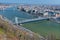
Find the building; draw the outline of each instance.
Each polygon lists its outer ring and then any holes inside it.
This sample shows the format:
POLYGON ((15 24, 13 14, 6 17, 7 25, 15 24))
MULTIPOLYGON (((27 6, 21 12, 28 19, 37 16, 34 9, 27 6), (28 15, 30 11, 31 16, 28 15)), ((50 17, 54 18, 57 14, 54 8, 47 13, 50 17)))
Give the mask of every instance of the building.
POLYGON ((60 17, 60 13, 56 13, 55 17, 56 15, 56 17, 60 17))
POLYGON ((44 17, 55 17, 56 14, 53 12, 46 12, 42 15, 44 15, 44 17))

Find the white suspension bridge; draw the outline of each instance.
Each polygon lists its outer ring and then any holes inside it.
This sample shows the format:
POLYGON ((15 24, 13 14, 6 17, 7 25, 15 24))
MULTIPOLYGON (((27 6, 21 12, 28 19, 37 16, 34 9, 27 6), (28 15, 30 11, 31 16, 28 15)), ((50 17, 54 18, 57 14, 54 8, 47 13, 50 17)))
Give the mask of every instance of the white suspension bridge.
POLYGON ((37 21, 46 20, 49 18, 39 17, 39 18, 27 19, 19 21, 18 22, 18 17, 15 17, 15 24, 19 24, 31 22, 37 21))

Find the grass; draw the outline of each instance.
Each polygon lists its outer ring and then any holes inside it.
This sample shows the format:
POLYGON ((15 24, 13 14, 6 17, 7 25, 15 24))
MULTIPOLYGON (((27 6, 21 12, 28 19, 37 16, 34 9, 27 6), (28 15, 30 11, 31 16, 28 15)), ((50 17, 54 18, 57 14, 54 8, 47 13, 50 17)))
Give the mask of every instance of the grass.
POLYGON ((4 34, 4 30, 0 28, 0 34, 4 34))

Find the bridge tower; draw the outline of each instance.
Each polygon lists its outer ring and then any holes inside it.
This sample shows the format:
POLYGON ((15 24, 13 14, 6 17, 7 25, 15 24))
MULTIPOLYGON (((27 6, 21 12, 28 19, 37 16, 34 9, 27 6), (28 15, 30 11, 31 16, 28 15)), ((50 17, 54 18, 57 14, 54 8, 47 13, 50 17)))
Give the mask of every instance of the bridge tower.
POLYGON ((15 17, 15 24, 18 25, 18 17, 15 17))

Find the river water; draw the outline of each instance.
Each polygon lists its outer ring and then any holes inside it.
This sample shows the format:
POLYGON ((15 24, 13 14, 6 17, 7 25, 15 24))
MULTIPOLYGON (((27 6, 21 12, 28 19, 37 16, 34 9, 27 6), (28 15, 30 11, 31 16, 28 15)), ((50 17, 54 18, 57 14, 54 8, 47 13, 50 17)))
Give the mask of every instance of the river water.
POLYGON ((30 15, 27 13, 20 11, 17 10, 16 7, 10 7, 12 8, 8 8, 4 10, 0 10, 0 15, 1 15, 8 18, 10 20, 14 21, 16 16, 17 17, 20 19, 25 19, 36 18, 34 16, 30 15))

